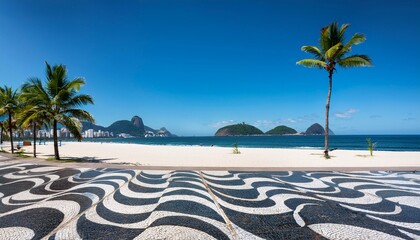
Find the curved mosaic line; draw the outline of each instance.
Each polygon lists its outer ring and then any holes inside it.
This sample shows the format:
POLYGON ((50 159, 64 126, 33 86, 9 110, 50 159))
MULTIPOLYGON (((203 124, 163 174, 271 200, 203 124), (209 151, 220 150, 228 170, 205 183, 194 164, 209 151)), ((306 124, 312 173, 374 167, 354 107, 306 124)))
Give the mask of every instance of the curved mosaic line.
MULTIPOLYGON (((370 227, 372 231, 382 232, 388 236, 407 238, 396 226, 413 231, 418 231, 420 219, 420 208, 418 204, 420 198, 419 183, 410 180, 419 178, 416 174, 375 172, 333 173, 323 172, 315 173, 295 172, 281 175, 275 174, 251 174, 244 172, 226 172, 224 176, 220 173, 216 175, 206 174, 206 180, 217 198, 219 203, 232 222, 254 234, 269 238, 275 238, 272 233, 277 236, 287 236, 283 228, 293 228, 297 231, 297 226, 302 227, 317 224, 317 229, 322 229, 324 225, 327 232, 331 232, 328 225, 322 224, 346 224, 350 221, 356 229, 361 229, 366 226, 370 227), (335 222, 327 222, 317 217, 311 217, 315 213, 325 215, 335 222), (261 221, 269 222, 264 230, 264 234, 260 234, 262 228, 249 226, 258 226, 261 221), (295 223, 290 225, 275 225, 280 221, 287 223, 295 223), (249 219, 250 224, 243 224, 243 219, 249 219), (352 220, 356 214, 358 221, 352 220), (378 220, 373 225, 371 219, 378 220), (248 215, 257 215, 256 219, 248 215), (255 175, 266 175, 257 177, 255 175), (388 219, 397 219, 398 221, 388 219)), ((308 232, 305 237, 312 237, 308 232)))
MULTIPOLYGON (((96 206, 85 213, 83 217, 71 223, 66 227, 57 232, 56 236, 71 238, 77 237, 96 238, 101 237, 88 230, 92 228, 97 229, 105 225, 112 228, 106 230, 107 237, 111 235, 116 237, 129 231, 136 234, 138 239, 145 237, 150 238, 151 234, 154 234, 152 238, 169 237, 177 236, 177 239, 195 238, 199 236, 209 239, 230 239, 230 233, 199 176, 196 172, 169 172, 156 174, 152 171, 143 171, 128 184, 122 187, 112 195, 109 196, 96 206), (178 231, 178 235, 171 231, 178 231), (155 229, 156 233, 150 230, 155 229)), ((131 234, 128 238, 136 237, 131 234)))
POLYGON ((111 169, 66 168, 14 163, 0 163, 0 239, 37 239, 41 238, 58 239, 141 239, 160 238, 183 239, 288 239, 293 238, 310 239, 323 237, 330 239, 369 239, 407 239, 420 237, 420 175, 415 173, 374 171, 344 172, 254 172, 222 171, 149 171, 111 169))

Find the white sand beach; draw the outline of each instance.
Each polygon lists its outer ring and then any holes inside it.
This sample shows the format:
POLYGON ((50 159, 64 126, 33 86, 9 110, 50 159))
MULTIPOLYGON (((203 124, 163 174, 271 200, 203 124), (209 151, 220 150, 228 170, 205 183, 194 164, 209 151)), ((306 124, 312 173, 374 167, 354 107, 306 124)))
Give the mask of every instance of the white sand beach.
MULTIPOLYGON (((322 155, 322 150, 314 149, 285 149, 263 148, 239 148, 242 154, 232 154, 232 148, 222 147, 188 146, 164 146, 131 144, 109 143, 77 142, 63 142, 59 149, 61 158, 83 158, 93 160, 97 160, 107 163, 123 163, 141 166, 188 167, 233 167, 258 168, 299 168, 304 167, 335 168, 333 167, 341 168, 362 167, 373 168, 388 167, 392 168, 411 167, 413 170, 420 169, 420 152, 374 151, 374 157, 369 156, 368 150, 336 150, 330 153, 332 157, 331 159, 325 159, 322 155)), ((37 152, 39 158, 53 157, 53 145, 50 141, 47 145, 37 145, 37 152)), ((32 153, 32 146, 25 147, 25 151, 28 155, 32 153)))

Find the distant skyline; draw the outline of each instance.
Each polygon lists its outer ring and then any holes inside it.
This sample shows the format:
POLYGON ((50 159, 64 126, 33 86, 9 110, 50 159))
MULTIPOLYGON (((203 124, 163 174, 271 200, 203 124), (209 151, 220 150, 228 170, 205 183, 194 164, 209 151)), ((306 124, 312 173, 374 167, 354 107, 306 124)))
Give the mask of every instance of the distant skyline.
POLYGON ((324 125, 328 78, 325 71, 305 68, 294 63, 310 56, 299 49, 304 45, 318 45, 319 29, 336 20, 339 24, 350 23, 347 39, 356 32, 365 34, 368 41, 353 48, 352 53, 368 54, 372 59, 374 66, 369 68, 337 69, 334 79, 330 115, 330 128, 337 134, 420 134, 420 59, 420 20, 420 0, 392 1, 291 1, 238 1, 204 1, 200 0, 158 1, 137 0, 133 1, 16 1, 6 0, 0 2, 0 85, 18 87, 30 77, 45 79, 45 62, 67 65, 69 78, 83 76, 88 84, 81 90, 94 98, 96 104, 86 107, 94 116, 98 125, 108 126, 115 121, 139 115, 146 125, 155 128, 165 127, 173 133, 182 136, 194 136, 213 135, 218 128, 230 124, 246 122, 266 131, 278 125, 286 125, 302 132, 314 122, 324 125))

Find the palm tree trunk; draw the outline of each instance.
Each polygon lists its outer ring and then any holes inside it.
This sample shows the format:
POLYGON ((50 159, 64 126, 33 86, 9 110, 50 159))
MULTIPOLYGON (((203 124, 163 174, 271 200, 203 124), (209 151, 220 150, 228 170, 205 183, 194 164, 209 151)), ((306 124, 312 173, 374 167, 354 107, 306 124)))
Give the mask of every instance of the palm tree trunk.
POLYGON ((60 160, 58 146, 57 129, 57 120, 54 119, 53 124, 53 132, 54 144, 54 148, 55 158, 56 160, 60 160))
POLYGON ((3 144, 3 126, 1 126, 0 129, 0 144, 3 144))
POLYGON ((35 159, 36 157, 36 136, 37 138, 36 133, 36 123, 34 120, 33 132, 34 136, 33 137, 34 144, 33 149, 33 155, 35 159))
POLYGON ((14 153, 13 138, 12 122, 12 116, 10 110, 9 112, 9 131, 10 135, 11 149, 12 154, 14 153))
POLYGON ((327 99, 326 104, 326 114, 325 133, 325 145, 324 156, 325 158, 329 158, 329 153, 328 155, 329 149, 329 115, 330 103, 332 88, 332 80, 333 70, 330 70, 329 73, 329 87, 327 99))

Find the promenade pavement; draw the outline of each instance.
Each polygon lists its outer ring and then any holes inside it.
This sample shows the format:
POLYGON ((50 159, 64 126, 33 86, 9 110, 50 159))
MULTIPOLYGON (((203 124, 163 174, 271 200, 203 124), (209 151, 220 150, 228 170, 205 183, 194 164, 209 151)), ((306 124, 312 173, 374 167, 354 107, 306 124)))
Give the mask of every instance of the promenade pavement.
POLYGON ((61 164, 37 164, 20 159, 0 157, 0 239, 227 239, 420 239, 420 174, 413 172, 365 171, 233 171, 228 169, 221 171, 195 170, 149 170, 116 168, 90 167, 61 164))

